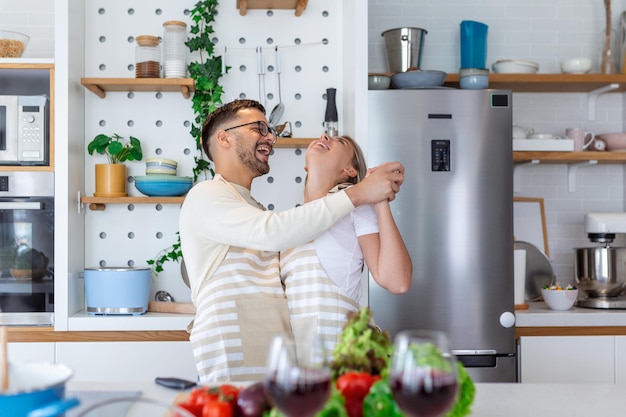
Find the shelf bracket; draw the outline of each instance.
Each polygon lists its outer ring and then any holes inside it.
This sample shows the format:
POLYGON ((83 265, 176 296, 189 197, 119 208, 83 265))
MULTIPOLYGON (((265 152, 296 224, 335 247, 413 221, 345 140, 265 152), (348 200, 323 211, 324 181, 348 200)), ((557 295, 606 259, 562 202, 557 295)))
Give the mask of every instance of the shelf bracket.
POLYGON ((597 165, 598 161, 596 160, 589 160, 589 161, 578 163, 568 165, 568 188, 570 193, 575 192, 576 188, 576 184, 577 172, 579 168, 592 166, 597 165))
POLYGON ((521 183, 520 172, 522 168, 527 167, 532 165, 536 165, 540 164, 540 160, 531 160, 531 161, 518 164, 514 165, 513 173, 514 189, 514 193, 519 193, 521 190, 521 183))
POLYGON ((587 94, 588 114, 588 121, 593 121, 596 117, 596 110, 598 97, 602 94, 619 88, 619 84, 615 83, 610 84, 596 89, 591 91, 587 94))

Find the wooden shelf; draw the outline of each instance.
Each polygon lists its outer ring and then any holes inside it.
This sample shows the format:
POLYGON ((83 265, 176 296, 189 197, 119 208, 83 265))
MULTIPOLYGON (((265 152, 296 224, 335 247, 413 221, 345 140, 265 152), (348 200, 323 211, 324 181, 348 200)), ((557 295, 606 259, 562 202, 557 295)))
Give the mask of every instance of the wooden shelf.
POLYGON ((84 196, 80 198, 81 204, 89 204, 89 209, 97 211, 101 211, 105 209, 107 204, 181 204, 184 200, 184 196, 176 197, 98 197, 94 197, 84 196))
POLYGON ((279 137, 276 143, 273 147, 276 148, 304 148, 308 147, 311 142, 318 138, 287 138, 279 137))
POLYGON ((308 4, 308 0, 237 0, 237 7, 239 10, 241 16, 245 16, 248 9, 295 9, 295 16, 300 16, 308 4))
POLYGON ((529 162, 534 161, 539 161, 543 163, 571 163, 591 161, 596 161, 599 163, 622 163, 626 162, 626 152, 597 152, 593 151, 583 152, 554 152, 524 151, 522 152, 513 152, 513 159, 515 163, 529 162))
MULTIPOLYGON (((612 92, 622 92, 626 91, 626 74, 489 74, 489 88, 494 89, 507 89, 516 92, 529 92, 533 93, 556 92, 566 93, 567 92, 591 92, 611 84, 616 84, 620 85, 612 92)), ((444 85, 450 87, 459 88, 459 74, 448 74, 444 85)))
POLYGON ((190 78, 81 78, 81 84, 100 98, 105 98, 107 92, 150 92, 154 91, 159 92, 181 92, 185 98, 189 98, 195 90, 194 80, 190 78))

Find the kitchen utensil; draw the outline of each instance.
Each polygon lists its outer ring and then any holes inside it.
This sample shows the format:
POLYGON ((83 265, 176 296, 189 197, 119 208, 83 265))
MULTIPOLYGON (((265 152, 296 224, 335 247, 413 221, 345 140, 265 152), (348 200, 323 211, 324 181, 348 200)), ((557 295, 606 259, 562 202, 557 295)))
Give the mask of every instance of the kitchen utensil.
POLYGON ((263 51, 262 47, 257 47, 256 52, 257 50, 257 69, 259 80, 259 100, 264 106, 266 105, 265 92, 265 85, 264 80, 265 72, 263 55, 263 51))
POLYGON ((524 241, 515 241, 516 249, 521 249, 526 250, 526 283, 525 287, 526 297, 526 301, 538 301, 541 297, 541 288, 545 285, 550 285, 554 279, 554 275, 552 267, 549 260, 545 254, 532 244, 524 241))
POLYGON ((384 90, 389 88, 391 83, 391 77, 386 74, 368 74, 368 90, 384 90))
POLYGON ((21 58, 30 39, 28 35, 19 32, 3 30, 0 30, 0 58, 21 58))
POLYGON ((155 301, 168 302, 172 302, 176 301, 174 299, 169 292, 161 290, 160 290, 155 293, 155 301))
POLYGON ((188 314, 192 315, 196 313, 195 307, 192 303, 188 303, 169 301, 150 301, 148 304, 148 311, 151 312, 167 313, 182 314, 188 314))
POLYGON ((605 30, 600 71, 601 73, 605 74, 609 74, 613 73, 612 67, 611 44, 611 0, 604 0, 605 14, 605 30))
POLYGON ((338 114, 336 104, 336 88, 326 88, 326 103, 325 116, 323 125, 326 133, 327 134, 332 137, 338 135, 338 114))
POLYGON ((284 110, 284 105, 282 101, 281 92, 281 82, 280 75, 281 71, 279 50, 277 45, 275 48, 276 68, 277 77, 278 83, 278 97, 279 101, 270 114, 269 120, 270 126, 276 126, 282 117, 284 110))
POLYGON ((569 310, 574 304, 577 298, 578 294, 578 289, 563 289, 559 290, 542 288, 542 295, 544 300, 550 309, 555 310, 562 311, 569 310))
POLYGON ((532 61, 521 60, 513 59, 502 59, 504 60, 499 60, 492 64, 492 69, 494 73, 537 73, 539 69, 539 64, 532 61))
POLYGON ((75 398, 65 399, 65 384, 72 377, 73 373, 71 369, 64 364, 40 363, 36 362, 31 363, 9 362, 9 385, 7 390, 0 393, 0 413, 4 416, 7 411, 11 417, 56 416, 78 405, 79 401, 75 398))
POLYGON ((484 89, 488 88, 489 84, 489 70, 482 68, 459 68, 459 83, 461 89, 484 89))
POLYGON ((386 30, 381 34, 384 38, 388 61, 389 71, 394 73, 407 71, 410 69, 420 69, 424 40, 427 31, 421 28, 404 27, 386 30))
POLYGON ((461 68, 465 68, 482 69, 486 68, 487 44, 488 25, 477 21, 465 20, 460 23, 461 62, 461 68))
POLYGON ((222 69, 221 71, 222 75, 221 79, 222 87, 224 92, 224 96, 228 99, 223 103, 234 101, 234 97, 229 89, 225 80, 227 72, 227 63, 226 59, 227 55, 227 48, 228 47, 224 46, 224 50, 221 57, 222 69))
POLYGON ((626 247, 605 247, 575 248, 575 255, 574 272, 578 288, 589 297, 614 297, 619 295, 626 287, 626 247))
POLYGON ((180 378, 174 377, 155 377, 155 383, 162 386, 173 389, 179 390, 183 390, 197 386, 196 382, 180 378))
POLYGON ((584 74, 589 72, 592 68, 592 60, 589 58, 573 58, 562 61, 560 66, 563 73, 572 74, 584 74))
POLYGON ((288 121, 280 125, 275 128, 277 132, 278 137, 291 137, 292 135, 292 128, 291 123, 292 122, 288 121))
POLYGON ((147 311, 149 301, 151 280, 152 276, 150 268, 112 267, 104 268, 86 268, 84 272, 85 298, 87 312, 91 315, 141 315, 147 311))
POLYGON ((409 71, 395 74, 391 77, 392 83, 395 87, 400 89, 407 88, 429 87, 436 86, 441 86, 444 82, 446 78, 446 72, 434 70, 417 70, 415 71, 409 71))

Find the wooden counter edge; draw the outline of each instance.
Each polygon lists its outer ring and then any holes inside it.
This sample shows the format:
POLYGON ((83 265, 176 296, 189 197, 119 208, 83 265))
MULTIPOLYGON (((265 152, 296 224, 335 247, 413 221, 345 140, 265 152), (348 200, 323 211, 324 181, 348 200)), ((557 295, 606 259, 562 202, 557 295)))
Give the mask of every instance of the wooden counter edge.
POLYGON ((8 327, 8 342, 151 342, 174 341, 189 341, 189 335, 187 331, 181 330, 128 331, 56 331, 52 328, 26 327, 8 327))
POLYGON ((515 332, 516 338, 527 336, 600 336, 604 335, 611 336, 617 336, 626 335, 626 326, 546 326, 544 327, 516 327, 515 332))

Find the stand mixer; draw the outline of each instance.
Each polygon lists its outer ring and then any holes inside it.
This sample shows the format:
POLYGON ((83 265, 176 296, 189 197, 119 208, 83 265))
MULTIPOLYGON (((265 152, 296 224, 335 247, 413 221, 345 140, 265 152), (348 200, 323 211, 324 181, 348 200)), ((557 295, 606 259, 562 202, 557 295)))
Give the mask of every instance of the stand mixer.
POLYGON ((626 297, 623 293, 626 286, 626 248, 611 246, 617 233, 626 233, 626 212, 593 212, 585 214, 585 230, 591 242, 601 244, 597 247, 579 248, 575 249, 576 255, 574 269, 578 287, 586 297, 577 300, 576 305, 582 307, 612 309, 626 309, 626 297))

